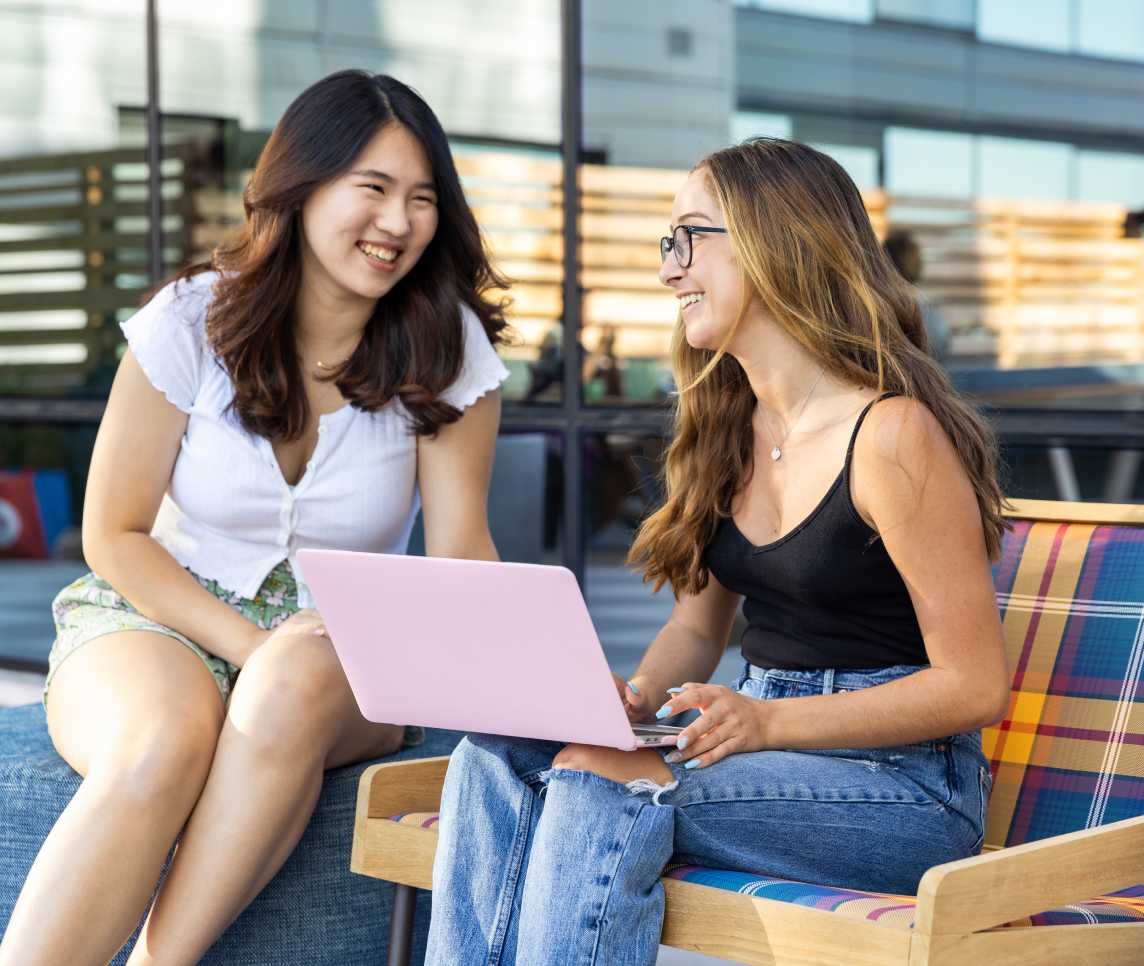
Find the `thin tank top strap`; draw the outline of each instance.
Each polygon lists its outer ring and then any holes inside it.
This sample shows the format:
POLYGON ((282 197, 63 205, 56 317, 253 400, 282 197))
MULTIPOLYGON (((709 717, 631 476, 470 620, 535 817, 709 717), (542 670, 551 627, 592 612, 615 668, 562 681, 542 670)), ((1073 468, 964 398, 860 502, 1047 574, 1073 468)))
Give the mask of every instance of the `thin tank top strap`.
POLYGON ((852 456, 858 433, 866 417, 873 406, 884 399, 900 395, 895 392, 886 392, 872 400, 861 412, 856 423, 850 439, 846 455, 844 467, 848 474, 852 458, 852 456))

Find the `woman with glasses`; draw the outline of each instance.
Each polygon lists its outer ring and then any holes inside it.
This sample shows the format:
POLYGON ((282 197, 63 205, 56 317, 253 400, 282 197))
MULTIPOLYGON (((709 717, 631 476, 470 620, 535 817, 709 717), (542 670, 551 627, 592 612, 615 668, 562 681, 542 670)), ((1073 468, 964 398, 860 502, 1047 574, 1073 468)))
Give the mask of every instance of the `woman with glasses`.
POLYGON ((295 99, 271 134, 244 194, 246 225, 209 260, 182 272, 122 326, 128 342, 93 449, 83 519, 84 554, 94 571, 62 591, 53 607, 57 631, 44 695, 54 747, 85 779, 45 842, 28 876, 0 947, 2 965, 107 963, 148 914, 129 963, 195 963, 274 876, 306 829, 327 769, 394 752, 407 739, 402 727, 363 719, 294 560, 304 546, 403 554, 420 502, 428 554, 496 560, 485 508, 505 370, 494 349, 506 324, 493 288, 505 286, 489 265, 439 120, 416 92, 389 76, 344 70, 318 81, 295 99), (177 836, 178 848, 153 903, 161 871, 177 836))
POLYGON ((694 169, 675 199, 670 234, 661 241, 661 280, 680 302, 672 362, 678 393, 675 432, 666 460, 666 502, 642 526, 630 554, 657 588, 669 582, 677 604, 629 682, 616 682, 634 722, 698 711, 671 751, 626 751, 470 735, 452 757, 443 791, 428 963, 654 963, 665 901, 659 878, 669 862, 738 870, 842 887, 912 894, 926 869, 980 850, 989 780, 978 729, 1002 717, 1009 685, 990 569, 1003 532, 996 443, 986 423, 958 396, 930 354, 915 298, 882 251, 856 188, 836 161, 802 144, 762 138, 711 154, 694 169), (747 625, 741 641, 745 669, 731 688, 709 684, 742 602, 747 625))

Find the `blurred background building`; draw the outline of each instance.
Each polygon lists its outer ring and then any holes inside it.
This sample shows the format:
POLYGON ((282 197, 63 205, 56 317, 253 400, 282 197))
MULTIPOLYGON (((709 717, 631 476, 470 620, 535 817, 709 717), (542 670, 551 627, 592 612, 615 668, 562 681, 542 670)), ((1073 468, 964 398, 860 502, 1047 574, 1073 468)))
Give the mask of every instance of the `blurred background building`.
MULTIPOLYGON (((393 74, 417 88, 443 119, 491 251, 516 283, 502 447, 492 509, 505 556, 570 563, 583 572, 592 613, 618 669, 630 668, 670 608, 666 593, 653 598, 620 566, 633 530, 656 497, 670 379, 666 360, 676 303, 657 283, 658 243, 684 172, 706 152, 754 134, 807 141, 838 159, 863 191, 876 228, 919 290, 951 374, 989 412, 1002 434, 1011 496, 1139 502, 1144 499, 1144 239, 1144 0, 584 0, 581 20, 582 80, 577 366, 564 364, 561 163, 561 5, 559 0, 373 0, 162 0, 157 5, 165 270, 202 256, 241 219, 241 188, 275 120, 303 87, 334 70, 354 66, 393 74), (574 492, 565 492, 562 467, 571 446, 582 461, 574 492)), ((36 0, 0 4, 0 556, 0 662, 34 671, 45 659, 52 632, 45 602, 82 567, 75 530, 95 427, 123 344, 117 328, 148 288, 147 92, 145 0, 36 0)))

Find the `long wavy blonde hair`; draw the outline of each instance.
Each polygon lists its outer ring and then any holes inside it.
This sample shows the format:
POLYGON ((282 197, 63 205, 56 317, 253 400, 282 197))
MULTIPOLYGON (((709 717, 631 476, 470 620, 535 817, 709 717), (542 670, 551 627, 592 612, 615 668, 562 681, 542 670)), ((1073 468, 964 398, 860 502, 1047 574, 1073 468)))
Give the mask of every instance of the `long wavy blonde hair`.
POLYGON ((732 250, 743 275, 746 300, 722 347, 715 351, 690 347, 678 323, 673 336, 672 365, 678 392, 673 437, 664 466, 666 501, 641 526, 628 557, 657 589, 669 581, 676 595, 699 593, 709 582, 703 555, 721 519, 730 516, 732 498, 751 470, 753 440, 751 416, 756 401, 741 365, 724 350, 742 323, 752 293, 767 315, 836 379, 918 400, 928 407, 951 439, 975 491, 989 556, 996 560, 1006 524, 1002 516, 1004 498, 998 480, 998 446, 992 427, 952 386, 944 369, 932 358, 915 291, 898 274, 876 238, 859 191, 837 161, 805 144, 761 137, 713 153, 699 163, 724 216, 732 250))

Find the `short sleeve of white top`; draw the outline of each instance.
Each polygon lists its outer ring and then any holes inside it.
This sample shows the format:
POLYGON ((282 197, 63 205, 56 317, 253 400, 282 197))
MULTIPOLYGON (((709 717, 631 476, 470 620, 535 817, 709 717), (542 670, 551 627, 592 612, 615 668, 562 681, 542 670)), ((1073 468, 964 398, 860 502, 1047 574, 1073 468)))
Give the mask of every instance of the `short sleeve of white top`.
MULTIPOLYGON (((301 479, 293 487, 285 482, 269 441, 246 431, 228 408, 233 397, 233 383, 207 344, 205 319, 217 273, 205 273, 166 286, 148 304, 121 326, 134 356, 153 386, 189 417, 168 488, 151 533, 184 567, 242 596, 253 597, 270 571, 286 558, 298 583, 300 606, 314 606, 295 561, 298 549, 315 547, 404 554, 419 505, 416 444, 404 407, 397 400, 371 414, 348 406, 319 418, 317 445, 301 479)), ((462 410, 501 384, 508 374, 474 312, 463 305, 464 355, 460 373, 441 398, 462 410)))

